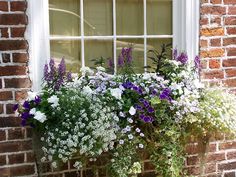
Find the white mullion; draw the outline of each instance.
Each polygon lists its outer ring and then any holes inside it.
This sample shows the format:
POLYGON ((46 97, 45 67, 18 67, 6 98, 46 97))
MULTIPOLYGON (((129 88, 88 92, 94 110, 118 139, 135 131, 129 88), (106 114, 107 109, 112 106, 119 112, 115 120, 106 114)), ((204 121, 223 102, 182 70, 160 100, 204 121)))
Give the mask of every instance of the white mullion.
MULTIPOLYGON (((144 10, 144 66, 147 66, 147 4, 146 0, 143 0, 144 10)), ((144 70, 146 73, 147 69, 147 68, 145 68, 144 70)))
POLYGON ((85 65, 85 60, 84 45, 84 11, 83 0, 80 0, 80 18, 81 16, 80 20, 81 26, 80 24, 81 28, 81 64, 83 68, 85 65))
POLYGON ((117 42, 116 29, 116 0, 113 0, 113 40, 114 38, 113 43, 113 53, 114 69, 114 74, 118 73, 117 72, 117 61, 116 63, 117 54, 116 50, 117 44, 116 46, 117 42))

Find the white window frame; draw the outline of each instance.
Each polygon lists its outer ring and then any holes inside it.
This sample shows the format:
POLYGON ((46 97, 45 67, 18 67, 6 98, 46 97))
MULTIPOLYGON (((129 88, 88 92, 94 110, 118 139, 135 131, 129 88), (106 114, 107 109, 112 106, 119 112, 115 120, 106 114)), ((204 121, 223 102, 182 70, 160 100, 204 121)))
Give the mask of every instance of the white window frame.
MULTIPOLYGON (((117 57, 116 50, 116 38, 140 38, 144 39, 144 52, 146 52, 147 46, 147 38, 173 38, 173 46, 178 48, 179 50, 186 51, 191 59, 198 55, 199 49, 199 7, 200 5, 199 0, 173 0, 173 35, 147 35, 146 22, 146 0, 143 0, 144 4, 144 35, 137 36, 135 35, 131 36, 123 35, 116 35, 116 23, 113 23, 113 36, 84 36, 83 15, 83 8, 81 8, 80 17, 81 15, 81 36, 77 37, 68 37, 68 39, 76 40, 81 39, 82 66, 84 66, 84 39, 112 39, 115 41, 113 43, 114 53, 113 57, 115 61, 117 57)), ((30 64, 29 62, 30 74, 31 79, 33 82, 32 89, 36 91, 40 89, 41 85, 41 79, 43 75, 43 67, 45 63, 47 63, 50 58, 50 39, 55 40, 62 39, 58 36, 50 37, 49 30, 49 13, 48 0, 28 0, 28 25, 26 37, 29 43, 29 48, 30 64)), ((113 2, 113 20, 116 21, 116 9, 115 5, 116 0, 112 0, 113 2)), ((146 54, 144 54, 144 66, 147 62, 146 54)), ((79 1, 81 2, 80 7, 83 7, 83 1, 79 1)), ((115 64, 116 69, 116 61, 115 64)))

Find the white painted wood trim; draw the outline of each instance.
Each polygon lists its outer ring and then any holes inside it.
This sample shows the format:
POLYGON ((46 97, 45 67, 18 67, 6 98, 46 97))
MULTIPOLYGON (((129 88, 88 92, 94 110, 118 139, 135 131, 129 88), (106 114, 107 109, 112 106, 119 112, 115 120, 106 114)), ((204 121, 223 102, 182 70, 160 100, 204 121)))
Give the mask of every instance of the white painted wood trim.
POLYGON ((28 0, 28 7, 27 11, 28 19, 28 24, 26 32, 26 39, 28 40, 29 46, 29 66, 30 78, 32 81, 32 90, 36 91, 40 90, 42 81, 43 73, 43 68, 44 66, 50 58, 50 54, 49 33, 49 23, 48 4, 48 0, 28 0))

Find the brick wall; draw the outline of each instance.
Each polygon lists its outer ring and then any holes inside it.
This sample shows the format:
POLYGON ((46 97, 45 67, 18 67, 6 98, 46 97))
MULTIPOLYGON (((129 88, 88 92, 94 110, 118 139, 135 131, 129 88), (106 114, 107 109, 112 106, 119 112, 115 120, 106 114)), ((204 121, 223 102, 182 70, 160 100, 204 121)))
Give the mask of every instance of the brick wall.
MULTIPOLYGON (((27 72, 28 72, 27 65, 29 59, 27 51, 28 45, 24 37, 27 24, 27 16, 26 14, 27 4, 26 0, 0 0, 0 94, 0 177, 9 176, 28 176, 32 177, 37 176, 37 170, 32 150, 31 135, 30 129, 25 129, 20 127, 20 122, 13 113, 11 107, 17 101, 25 97, 27 91, 31 85, 27 72)), ((219 80, 227 84, 235 91, 236 85, 236 0, 201 0, 201 8, 200 51, 203 66, 202 77, 205 81, 215 82, 219 80)), ((235 177, 236 167, 236 140, 231 140, 224 136, 217 136, 219 137, 211 142, 204 171, 204 177, 235 177)), ((186 167, 191 174, 198 176, 200 174, 199 153, 197 144, 193 143, 187 146, 188 157, 186 163, 186 167)), ((74 177, 78 176, 75 169, 68 163, 62 169, 62 171, 53 171, 48 164, 44 164, 43 170, 46 177, 74 177)), ((155 176, 151 172, 153 168, 147 161, 144 164, 145 172, 139 177, 150 177, 155 176)), ((90 170, 80 172, 85 177, 93 176, 90 170)), ((99 170, 100 177, 104 177, 102 170, 99 170)))

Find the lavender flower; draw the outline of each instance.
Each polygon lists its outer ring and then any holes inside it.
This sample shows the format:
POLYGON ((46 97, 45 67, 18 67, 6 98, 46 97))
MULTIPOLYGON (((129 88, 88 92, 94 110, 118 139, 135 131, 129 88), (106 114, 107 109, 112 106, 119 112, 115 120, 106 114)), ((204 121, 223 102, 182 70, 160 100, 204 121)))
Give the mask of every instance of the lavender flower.
POLYGON ((181 62, 182 64, 186 64, 188 62, 188 58, 187 54, 186 54, 182 52, 176 59, 176 60, 181 62))
POLYGON ((59 78, 61 78, 65 75, 66 69, 65 61, 63 57, 58 67, 58 72, 59 78))
POLYGON ((50 71, 48 75, 48 80, 46 81, 53 81, 53 80, 55 76, 55 71, 56 73, 55 68, 55 63, 53 59, 50 59, 49 65, 50 71))
POLYGON ((69 72, 67 74, 67 81, 72 81, 72 74, 73 73, 69 72))
POLYGON ((198 56, 196 56, 194 60, 195 66, 196 69, 200 69, 200 57, 198 56))
POLYGON ((177 58, 178 52, 176 48, 173 50, 173 57, 175 61, 177 58))
POLYGON ((133 83, 128 81, 128 82, 123 83, 122 86, 126 89, 130 89, 135 85, 133 83))
POLYGON ((124 59, 122 55, 119 55, 118 60, 118 66, 121 67, 124 65, 124 59))
POLYGON ((152 123, 154 121, 153 117, 150 116, 146 116, 142 114, 140 115, 140 119, 144 121, 146 123, 152 123))
POLYGON ((108 65, 110 69, 113 69, 114 67, 114 63, 112 59, 110 58, 108 61, 108 65))
POLYGON ((48 64, 45 64, 44 67, 44 77, 45 81, 49 81, 49 77, 48 64))

